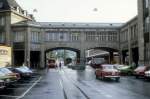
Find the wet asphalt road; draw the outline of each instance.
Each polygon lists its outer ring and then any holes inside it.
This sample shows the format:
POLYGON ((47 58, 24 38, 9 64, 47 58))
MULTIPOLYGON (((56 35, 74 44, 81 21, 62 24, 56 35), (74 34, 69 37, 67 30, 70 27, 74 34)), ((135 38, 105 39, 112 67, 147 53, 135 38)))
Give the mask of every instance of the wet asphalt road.
POLYGON ((62 69, 51 69, 47 72, 44 72, 43 75, 39 75, 30 79, 31 80, 23 80, 18 83, 15 84, 2 91, 0 91, 0 99, 150 99, 150 81, 146 81, 142 79, 136 79, 133 77, 121 77, 120 82, 116 82, 112 80, 110 80, 104 81, 95 79, 94 70, 93 68, 87 67, 85 71, 78 71, 70 69, 69 69, 65 67, 62 69))

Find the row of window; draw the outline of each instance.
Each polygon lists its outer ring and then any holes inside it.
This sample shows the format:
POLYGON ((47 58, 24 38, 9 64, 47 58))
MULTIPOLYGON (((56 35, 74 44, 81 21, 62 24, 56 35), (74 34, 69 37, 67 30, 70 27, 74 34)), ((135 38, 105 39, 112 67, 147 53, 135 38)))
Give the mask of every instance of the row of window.
POLYGON ((46 33, 46 37, 45 35, 46 39, 46 41, 79 41, 80 40, 79 37, 80 39, 80 34, 78 33, 60 33, 54 32, 56 33, 46 33))
MULTIPOLYGON (((58 32, 53 33, 49 32, 51 33, 46 33, 45 36, 45 41, 79 41, 80 39, 80 33, 56 33, 58 32)), ((96 33, 92 32, 88 32, 87 34, 86 32, 86 41, 118 41, 118 33, 116 32, 103 33, 103 32, 98 33, 94 32, 96 33)), ((14 32, 14 42, 24 42, 25 37, 24 34, 26 33, 22 32, 14 32)), ((31 32, 31 42, 40 42, 41 40, 41 33, 39 32, 31 32)), ((1 37, 1 40, 3 40, 2 38, 4 38, 4 35, 3 37, 1 33, 0 39, 1 37)))
MULTIPOLYGON (((137 35, 138 32, 137 25, 133 25, 135 26, 130 27, 130 34, 131 32, 130 36, 131 40, 134 40, 138 38, 138 33, 137 35)), ((127 42, 128 40, 128 29, 127 29, 123 31, 122 30, 120 37, 121 42, 127 42)))
POLYGON ((107 33, 103 32, 97 33, 89 32, 87 33, 86 34, 86 41, 118 41, 118 36, 117 32, 107 32, 109 33, 105 32, 107 33))

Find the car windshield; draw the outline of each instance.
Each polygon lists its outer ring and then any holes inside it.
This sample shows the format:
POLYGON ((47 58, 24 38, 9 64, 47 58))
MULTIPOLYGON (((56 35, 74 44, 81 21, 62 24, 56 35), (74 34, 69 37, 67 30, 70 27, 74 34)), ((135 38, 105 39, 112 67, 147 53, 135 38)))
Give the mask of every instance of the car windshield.
POLYGON ((115 69, 113 65, 107 65, 109 66, 106 65, 102 67, 104 68, 102 69, 115 69))
POLYGON ((1 68, 0 71, 6 74, 11 73, 12 73, 9 69, 5 68, 1 68))
POLYGON ((139 70, 144 70, 145 68, 145 66, 140 66, 136 69, 139 70))
POLYGON ((19 67, 27 71, 28 72, 32 72, 32 70, 31 70, 26 66, 21 66, 23 67, 19 67))
POLYGON ((15 68, 18 70, 22 72, 27 72, 27 70, 23 68, 15 68))
POLYGON ((21 68, 25 69, 26 70, 31 70, 26 66, 22 66, 21 68))

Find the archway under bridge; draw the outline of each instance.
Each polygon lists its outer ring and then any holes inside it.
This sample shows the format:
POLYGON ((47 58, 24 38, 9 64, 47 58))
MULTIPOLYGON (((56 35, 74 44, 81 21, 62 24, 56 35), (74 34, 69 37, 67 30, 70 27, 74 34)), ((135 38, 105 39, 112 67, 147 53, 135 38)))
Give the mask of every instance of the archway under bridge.
POLYGON ((86 60, 82 58, 86 56, 83 56, 82 51, 78 49, 74 48, 66 47, 56 47, 54 48, 50 48, 46 50, 45 51, 45 65, 46 67, 47 59, 51 58, 55 58, 53 56, 53 54, 57 54, 58 56, 57 57, 58 59, 60 56, 60 54, 58 55, 58 53, 55 53, 56 51, 60 51, 64 52, 64 54, 63 52, 64 56, 60 58, 63 58, 66 62, 66 59, 71 58, 71 57, 72 56, 68 57, 65 56, 67 51, 70 51, 76 53, 74 60, 73 58, 72 60, 74 64, 79 64, 84 63, 82 62, 86 60), (51 52, 52 52, 54 53, 50 53, 51 52), (53 52, 54 50, 55 52, 53 52))
POLYGON ((111 64, 120 63, 120 57, 119 50, 117 49, 115 49, 107 47, 94 47, 96 48, 92 48, 88 49, 88 52, 87 61, 91 60, 93 58, 104 58, 106 62, 107 63, 111 64))

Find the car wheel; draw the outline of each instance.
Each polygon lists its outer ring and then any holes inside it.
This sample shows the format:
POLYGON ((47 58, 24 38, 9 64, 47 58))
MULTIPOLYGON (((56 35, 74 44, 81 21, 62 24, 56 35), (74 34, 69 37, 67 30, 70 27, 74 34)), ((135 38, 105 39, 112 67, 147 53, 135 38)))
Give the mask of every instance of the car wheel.
POLYGON ((117 81, 115 82, 119 82, 120 78, 121 77, 119 77, 115 79, 117 81))
POLYGON ((99 78, 96 74, 96 79, 98 79, 99 78))
POLYGON ((140 77, 137 75, 134 77, 137 79, 140 77))

